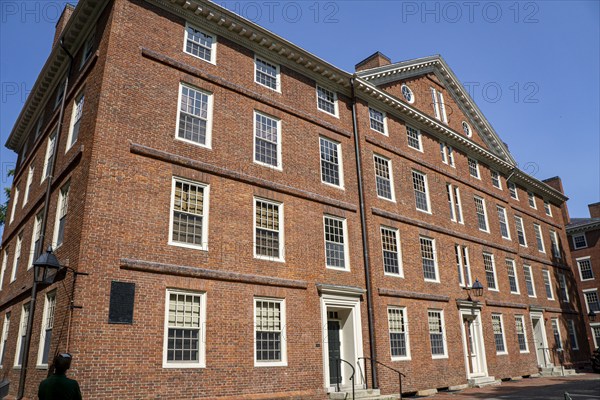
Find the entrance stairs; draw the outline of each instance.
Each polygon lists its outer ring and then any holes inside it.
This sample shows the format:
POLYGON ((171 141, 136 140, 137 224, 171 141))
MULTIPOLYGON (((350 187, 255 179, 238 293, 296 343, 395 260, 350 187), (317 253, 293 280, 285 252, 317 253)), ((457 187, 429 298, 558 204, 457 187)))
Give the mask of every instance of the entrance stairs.
POLYGON ((556 366, 550 365, 547 367, 539 367, 539 375, 543 377, 556 376, 562 376, 575 375, 577 374, 575 370, 573 369, 568 369, 560 366, 556 366))
MULTIPOLYGON (((381 395, 379 389, 355 389, 355 394, 354 399, 359 400, 396 400, 400 397, 397 395, 381 395)), ((352 400, 352 390, 336 392, 329 393, 329 400, 352 400)))
POLYGON ((495 377, 491 376, 487 376, 483 377, 480 377, 468 379, 468 383, 469 387, 481 388, 483 387, 490 386, 499 385, 501 384, 501 380, 496 380, 495 377))

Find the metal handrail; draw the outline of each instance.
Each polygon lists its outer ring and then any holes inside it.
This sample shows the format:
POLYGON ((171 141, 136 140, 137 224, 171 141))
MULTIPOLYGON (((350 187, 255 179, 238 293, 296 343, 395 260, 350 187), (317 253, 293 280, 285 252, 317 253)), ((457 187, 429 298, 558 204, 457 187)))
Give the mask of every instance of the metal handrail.
MULTIPOLYGON (((357 359, 364 359, 365 361, 365 374, 366 372, 367 366, 366 361, 367 359, 373 361, 378 364, 384 367, 397 373, 398 374, 399 382, 399 400, 402 400, 402 377, 406 377, 406 375, 399 371, 387 365, 382 363, 377 360, 374 360, 368 357, 360 357, 357 359)), ((366 385, 368 389, 368 380, 366 385)))
POLYGON ((336 364, 338 372, 338 382, 336 382, 337 392, 340 392, 341 369, 341 363, 344 362, 350 366, 352 370, 352 373, 349 379, 351 381, 352 391, 352 400, 356 399, 355 398, 355 386, 354 382, 355 370, 354 366, 349 362, 343 359, 335 357, 330 357, 329 358, 335 360, 333 361, 337 361, 336 364))

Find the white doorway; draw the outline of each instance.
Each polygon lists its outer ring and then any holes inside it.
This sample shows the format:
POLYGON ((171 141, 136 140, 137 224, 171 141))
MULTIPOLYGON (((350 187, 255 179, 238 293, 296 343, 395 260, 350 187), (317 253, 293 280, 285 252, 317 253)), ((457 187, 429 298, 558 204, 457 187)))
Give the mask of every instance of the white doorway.
POLYGON ((533 341, 535 348, 538 366, 541 367, 546 367, 551 365, 550 355, 548 347, 543 314, 535 312, 537 313, 531 313, 531 317, 533 337, 533 341))
POLYGON ((465 367, 468 379, 487 376, 487 366, 485 352, 485 348, 481 324, 481 317, 480 310, 476 309, 460 309, 462 335, 463 341, 463 349, 465 357, 465 367))

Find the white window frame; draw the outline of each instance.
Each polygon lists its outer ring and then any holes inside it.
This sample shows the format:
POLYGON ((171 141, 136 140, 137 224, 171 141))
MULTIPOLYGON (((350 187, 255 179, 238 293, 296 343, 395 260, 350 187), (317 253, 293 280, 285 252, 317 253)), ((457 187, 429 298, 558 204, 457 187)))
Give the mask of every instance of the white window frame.
POLYGON ((22 246, 23 240, 24 230, 21 230, 17 236, 15 248, 15 252, 13 260, 13 265, 11 274, 10 283, 14 282, 16 280, 19 264, 21 263, 22 253, 22 246))
POLYGON ((66 94, 65 86, 66 76, 60 80, 59 86, 58 84, 57 89, 54 105, 53 110, 56 110, 61 103, 66 94))
POLYGON ((422 153, 424 152, 423 148, 422 139, 422 135, 421 130, 409 125, 406 125, 407 139, 407 146, 412 149, 416 150, 422 153), (417 147, 411 145, 410 138, 415 139, 411 137, 411 130, 413 132, 412 133, 416 133, 416 139, 418 143, 417 147))
POLYGON ((531 209, 537 209, 537 206, 535 196, 533 192, 529 191, 527 191, 528 199, 528 203, 531 209))
MULTIPOLYGON (((61 212, 63 205, 66 200, 67 204, 67 210, 63 218, 67 218, 68 213, 69 201, 69 195, 71 191, 71 182, 67 181, 64 185, 61 186, 59 191, 54 225, 52 241, 52 246, 54 250, 60 247, 64 244, 65 235, 63 229, 63 236, 62 241, 59 245, 58 240, 61 216, 61 212)), ((65 229, 66 227, 66 220, 65 222, 65 229)))
POLYGON ((383 232, 386 231, 393 232, 395 236, 396 247, 397 249, 398 268, 399 272, 395 273, 385 271, 385 251, 383 244, 383 240, 381 240, 382 248, 382 256, 384 271, 384 275, 396 277, 404 278, 403 270, 402 253, 400 245, 401 241, 400 240, 400 234, 398 229, 392 227, 381 225, 380 228, 380 238, 383 239, 383 232))
POLYGON ((387 306, 388 332, 388 340, 390 344, 390 355, 392 361, 402 361, 411 360, 410 345, 409 338, 409 334, 408 327, 409 329, 407 310, 407 306, 387 306), (398 310, 402 313, 403 332, 405 337, 406 351, 406 356, 396 356, 392 355, 391 338, 391 333, 392 333, 390 324, 389 311, 392 310, 398 310))
POLYGON ((26 333, 27 320, 25 319, 26 313, 28 318, 31 308, 31 302, 27 302, 21 306, 21 312, 19 320, 19 326, 17 340, 14 357, 14 369, 21 369, 21 363, 19 363, 20 353, 22 340, 26 333), (27 313, 24 311, 27 307, 27 313))
POLYGON ((582 281, 588 281, 593 280, 596 278, 595 277, 591 262, 591 256, 588 256, 584 257, 576 258, 576 261, 578 268, 580 279, 582 281), (583 275, 580 262, 582 261, 589 261, 590 269, 590 270, 592 277, 583 279, 583 275))
MULTIPOLYGON (((280 119, 268 114, 254 110, 253 117, 253 163, 272 169, 282 171, 282 123, 281 119, 280 119), (276 165, 269 164, 256 159, 256 141, 259 139, 257 135, 257 122, 256 120, 258 116, 268 119, 276 123, 277 131, 277 144, 276 142, 277 150, 277 158, 276 165)), ((260 140, 268 141, 266 139, 260 138, 260 140)))
POLYGON ((535 298, 537 298, 537 295, 535 285, 535 280, 533 275, 533 271, 531 265, 524 264, 523 267, 525 280, 525 284, 526 290, 528 297, 535 298), (530 278, 533 295, 530 295, 527 286, 527 275, 524 270, 528 270, 530 278))
POLYGON ((254 258, 259 259, 277 262, 285 262, 285 253, 284 218, 284 203, 271 200, 260 197, 254 197, 253 200, 253 254, 254 258), (257 254, 256 249, 257 244, 256 231, 257 228, 256 223, 256 202, 261 202, 273 205, 278 207, 279 231, 279 250, 278 248, 279 257, 273 257, 257 254))
POLYGON ((550 235, 551 247, 552 254, 555 258, 560 259, 562 259, 561 250, 559 244, 559 239, 556 231, 555 230, 551 230, 549 231, 550 235))
POLYGON ((3 252, 3 256, 2 265, 0 273, 0 291, 2 290, 3 286, 4 278, 8 263, 9 254, 9 250, 10 246, 6 246, 3 252))
POLYGON ((408 85, 404 84, 402 84, 401 88, 401 92, 403 97, 409 104, 413 104, 415 100, 415 96, 413 91, 412 90, 408 85), (406 89, 409 93, 408 97, 410 97, 410 101, 407 97, 407 96, 404 91, 406 89))
POLYGON ((211 33, 208 33, 206 30, 198 28, 198 27, 188 22, 186 22, 184 31, 183 52, 194 57, 209 63, 216 65, 217 41, 217 36, 211 33), (188 31, 188 27, 202 33, 207 36, 212 37, 212 43, 210 47, 210 56, 211 54, 210 60, 208 60, 192 53, 187 51, 188 31))
POLYGON ((554 329, 556 326, 556 331, 558 334, 559 343, 557 344, 561 347, 556 346, 559 349, 565 350, 562 341, 562 335, 560 331, 560 322, 558 318, 551 318, 551 322, 550 327, 552 331, 552 335, 554 340, 556 341, 556 338, 554 333, 554 329))
POLYGON ((430 353, 431 351, 431 332, 429 326, 429 312, 438 312, 440 315, 440 321, 442 330, 442 334, 444 349, 444 354, 434 355, 432 352, 432 359, 448 359, 448 348, 445 325, 444 310, 440 309, 427 309, 427 317, 428 333, 430 345, 430 353))
POLYGON ((436 88, 431 87, 430 89, 432 97, 432 103, 434 110, 434 114, 435 118, 447 124, 448 120, 446 112, 446 107, 443 95, 441 91, 434 89, 436 88))
MULTIPOLYGON (((494 317, 498 317, 499 323, 500 321, 500 326, 502 338, 503 343, 504 351, 498 351, 496 345, 494 347, 496 351, 496 355, 506 355, 508 354, 508 350, 506 342, 506 333, 503 322, 503 315, 500 313, 492 313, 492 322, 494 318, 494 317)), ((495 332, 492 331, 494 338, 494 345, 495 343, 495 332)), ((493 328, 493 322, 492 324, 492 328, 493 328)))
POLYGON ((162 367, 166 369, 177 368, 206 368, 206 311, 207 297, 206 292, 201 292, 171 288, 167 288, 165 292, 164 332, 163 333, 163 358, 162 367), (169 302, 171 293, 175 293, 200 297, 199 348, 199 360, 196 362, 167 362, 168 350, 169 311, 169 302))
MULTIPOLYGON (((516 331, 517 340, 517 344, 519 348, 519 352, 524 354, 525 353, 529 353, 529 347, 527 337, 527 331, 524 316, 522 315, 515 315, 515 322, 518 318, 521 321, 523 329, 524 341, 526 349, 525 350, 521 350, 518 341, 518 334, 516 331)), ((515 330, 516 328, 516 321, 515 323, 515 330)))
POLYGON ((288 365, 287 354, 287 346, 286 307, 286 303, 285 299, 265 297, 254 297, 253 302, 253 330, 254 366, 257 367, 273 367, 286 366, 288 365), (280 304, 280 319, 281 329, 280 333, 281 347, 281 361, 258 361, 256 351, 256 333, 257 329, 256 312, 256 305, 257 301, 275 302, 280 304))
POLYGON ((204 183, 198 182, 175 176, 172 177, 171 188, 170 203, 168 244, 174 246, 201 250, 204 251, 208 251, 208 245, 209 241, 208 232, 210 201, 210 185, 204 183), (198 245, 180 242, 173 240, 173 228, 176 184, 178 182, 179 182, 196 186, 203 188, 203 212, 202 219, 203 223, 202 230, 202 244, 198 245))
POLYGON ((260 85, 276 92, 281 93, 281 80, 280 65, 271 61, 268 59, 257 54, 254 54, 254 82, 260 85), (276 73, 275 79, 276 83, 276 87, 274 88, 271 87, 262 83, 257 80, 257 73, 260 72, 264 74, 264 72, 258 71, 257 67, 259 62, 264 62, 262 63, 268 64, 273 67, 275 67, 276 73))
POLYGON ((572 238, 574 249, 576 250, 588 247, 587 240, 585 233, 580 233, 582 234, 573 235, 572 238), (577 243, 576 239, 581 237, 583 238, 584 244, 583 246, 578 246, 577 243))
POLYGON ((475 178, 481 180, 481 175, 479 167, 479 163, 478 160, 474 159, 475 158, 468 157, 468 164, 469 174, 470 176, 475 178), (472 169, 474 169, 477 175, 473 175, 473 173, 472 169))
POLYGON ((16 213, 17 205, 19 200, 20 192, 18 185, 19 186, 20 185, 20 181, 14 185, 14 197, 12 200, 13 202, 11 211, 9 224, 10 224, 15 221, 14 220, 16 213))
POLYGON ((373 155, 375 174, 375 178, 377 197, 384 200, 390 201, 396 203, 395 193, 393 173, 393 167, 392 160, 379 154, 375 153, 373 155), (377 186, 377 178, 386 179, 377 175, 377 169, 376 167, 377 163, 377 159, 384 161, 387 166, 388 171, 389 175, 389 182, 390 186, 391 198, 388 198, 380 195, 377 186))
POLYGON ((424 173, 417 170, 411 170, 411 174, 413 185, 413 193, 415 197, 415 209, 420 212, 428 214, 432 214, 431 204, 428 186, 427 174, 424 173), (427 210, 424 210, 417 207, 417 203, 416 198, 417 200, 416 192, 417 194, 417 189, 415 188, 414 177, 415 174, 423 176, 423 180, 427 206, 427 210))
POLYGON ((482 197, 476 195, 474 196, 474 200, 476 207, 476 214, 478 222, 478 226, 479 230, 488 233, 490 233, 490 229, 488 217, 487 213, 487 209, 485 199, 482 197), (480 200, 481 202, 486 229, 482 229, 479 225, 479 215, 477 211, 477 200, 480 200))
MULTIPOLYGON (((590 293, 595 292, 597 297, 598 297, 600 304, 600 296, 598 290, 598 288, 593 288, 589 289, 583 289, 582 291, 583 293, 587 311, 588 314, 590 312, 590 308, 587 296, 586 297, 586 293, 590 293)), ((598 313, 598 311, 595 312, 598 313)))
POLYGON ((455 244, 455 254, 458 272, 459 272, 459 286, 462 287, 470 288, 472 284, 472 277, 470 265, 469 254, 468 247, 460 244, 455 244), (468 275, 466 277, 465 273, 468 275))
POLYGON ((93 48, 95 44, 95 33, 96 35, 95 28, 88 36, 85 42, 81 56, 80 68, 81 70, 86 63, 91 57, 93 53, 91 51, 93 48))
POLYGON ((440 142, 440 149, 442 157, 442 162, 452 167, 452 168, 456 168, 455 164, 454 153, 454 149, 446 143, 444 142, 440 142))
POLYGON ((334 117, 339 118, 338 101, 338 97, 337 92, 334 91, 322 86, 317 84, 315 90, 316 97, 317 107, 318 110, 334 117), (334 102, 333 100, 334 112, 333 114, 330 112, 319 107, 319 89, 329 92, 333 94, 334 102))
MULTIPOLYGON (((46 336, 48 312, 50 312, 51 302, 55 302, 52 306, 52 324, 54 327, 54 321, 56 314, 56 290, 46 293, 45 298, 44 307, 42 316, 42 320, 40 328, 40 338, 38 348, 37 362, 36 367, 41 368, 48 368, 48 362, 43 364, 43 354, 46 336)), ((48 360, 52 360, 51 359, 49 350, 48 360)))
POLYGON ((515 215, 514 217, 515 221, 515 225, 517 241, 521 247, 527 248, 528 247, 526 235, 523 221, 522 217, 515 215), (521 228, 520 230, 523 236, 523 239, 524 243, 522 244, 520 243, 519 238, 519 227, 521 228))
POLYGON ((419 256, 421 260, 421 268, 423 275, 424 281, 427 282, 440 283, 440 275, 439 271, 438 258, 436 246, 436 239, 430 237, 419 235, 419 256), (433 254, 433 260, 435 275, 435 279, 427 278, 425 276, 425 272, 423 268, 423 253, 421 247, 421 238, 426 240, 431 241, 432 252, 433 254))
POLYGON ((509 285, 509 290, 511 294, 515 294, 519 295, 520 293, 520 289, 518 277, 515 260, 507 258, 506 260, 505 258, 505 264, 507 268, 507 275, 508 273, 508 268, 512 271, 515 283, 516 289, 518 289, 514 292, 510 286, 510 275, 508 275, 509 285))
POLYGON ((464 225, 464 219, 462 213, 462 205, 461 203, 459 187, 451 184, 447 182, 446 188, 449 206, 451 211, 450 216, 451 221, 459 223, 464 225))
POLYGON ((329 214, 325 214, 323 218, 323 233, 325 256, 325 265, 327 269, 331 269, 341 271, 350 271, 350 264, 349 253, 348 238, 347 222, 346 218, 339 217, 329 214), (342 268, 335 266, 329 266, 327 263, 327 253, 326 255, 327 243, 325 229, 326 224, 325 223, 325 219, 331 219, 341 221, 343 225, 343 236, 344 244, 343 242, 344 252, 344 267, 342 268))
POLYGON ((35 159, 33 159, 30 164, 28 169, 28 173, 26 183, 25 190, 23 198, 23 202, 22 207, 26 207, 24 206, 28 203, 31 187, 33 182, 33 178, 35 170, 35 159))
POLYGON ((472 130, 470 125, 466 121, 462 121, 462 125, 463 131, 467 137, 471 138, 472 136, 472 130))
POLYGON ((544 284, 547 298, 549 300, 554 301, 555 299, 554 293, 550 271, 546 269, 542 269, 543 280, 544 284), (548 290, 549 288, 550 295, 548 298, 548 290))
POLYGON ((328 138, 324 136, 319 136, 319 143, 320 165, 320 174, 322 183, 339 189, 344 189, 344 180, 343 165, 342 148, 341 143, 328 138), (323 141, 329 142, 330 144, 335 146, 337 154, 338 163, 337 165, 339 180, 339 185, 327 182, 323 180, 323 161, 334 164, 326 160, 323 160, 322 155, 322 149, 321 151, 323 141))
POLYGON ((596 348, 600 347, 600 341, 597 340, 597 336, 594 333, 594 328, 596 328, 600 329, 600 323, 590 323, 590 327, 592 339, 594 344, 595 349, 596 348))
POLYGON ((516 184, 510 181, 507 181, 507 185, 509 190, 510 197, 516 200, 519 200, 518 194, 518 190, 516 184))
POLYGON ((546 215, 551 217, 553 216, 551 208, 551 203, 545 200, 544 201, 544 208, 546 215))
POLYGON ((41 228, 43 216, 43 210, 35 214, 32 232, 32 236, 30 246, 29 259, 28 263, 27 270, 31 269, 33 266, 34 259, 37 255, 35 249, 35 244, 36 240, 41 240, 41 228))
POLYGON ((9 311, 5 313, 3 321, 4 322, 2 328, 2 335, 0 343, 0 368, 3 366, 4 358, 3 356, 6 349, 6 343, 8 339, 8 334, 10 329, 11 313, 10 311, 9 311))
POLYGON ((85 105, 85 92, 81 91, 76 96, 72 103, 71 117, 69 127, 65 152, 66 153, 72 148, 77 141, 79 136, 81 125, 81 121, 83 117, 83 108, 85 105), (73 137, 75 125, 78 121, 80 124, 77 132, 77 136, 73 137), (79 116, 78 120, 76 118, 79 116))
MULTIPOLYGON (((369 121, 370 129, 383 135, 388 136, 387 120, 387 116, 385 112, 379 110, 379 109, 369 106, 369 121), (372 116, 371 111, 373 111, 381 114, 382 118, 383 131, 374 128, 372 123, 374 119, 372 116)), ((374 120, 378 123, 381 121, 374 120)))
POLYGON ((52 172, 53 167, 52 162, 54 151, 56 151, 57 144, 56 141, 58 130, 58 128, 52 132, 48 138, 48 141, 45 154, 44 163, 41 179, 41 183, 45 182, 44 181, 52 172))
MULTIPOLYGON (((213 108, 214 104, 213 93, 182 82, 180 82, 179 87, 177 106, 177 115, 175 127, 175 140, 181 141, 187 143, 197 146, 209 149, 212 149, 212 136, 213 114, 213 108), (207 96, 207 111, 206 122, 205 143, 203 144, 195 141, 180 137, 179 132, 180 123, 182 110, 181 109, 183 90, 184 87, 191 90, 201 93, 207 96)), ((203 119, 202 118, 194 115, 195 118, 203 119)))
POLYGON ((536 244, 539 252, 544 253, 545 253, 545 244, 544 244, 542 231, 540 225, 536 223, 533 224, 536 238, 536 244))
POLYGON ((507 212, 505 207, 498 205, 497 206, 497 212, 499 220, 500 230, 501 235, 503 239, 511 240, 510 228, 509 228, 507 212), (504 236, 504 235, 501 228, 504 223, 505 229, 506 227, 507 236, 504 236))
POLYGON ((569 337, 569 344, 571 344, 571 337, 573 337, 575 342, 575 346, 572 346, 572 350, 576 351, 579 350, 579 345, 577 336, 577 332, 575 324, 575 322, 572 318, 565 321, 567 321, 567 333, 569 337))
POLYGON ((566 303, 568 303, 570 299, 566 278, 565 274, 562 272, 558 272, 559 281, 558 279, 559 287, 559 291, 561 292, 561 296, 563 297, 562 301, 566 303))
POLYGON ((497 273, 495 263, 495 258, 493 253, 485 252, 484 251, 482 256, 484 261, 484 273, 486 273, 486 286, 487 290, 492 291, 499 292, 499 283, 497 277, 497 273), (489 281, 487 279, 487 269, 485 268, 485 264, 486 256, 489 256, 489 259, 491 263, 492 273, 494 281, 494 286, 492 289, 489 285, 489 281))
POLYGON ((494 170, 490 170, 490 172, 492 184, 494 187, 500 190, 503 190, 500 174, 496 171, 494 170), (497 181, 498 184, 496 185, 495 181, 497 181))

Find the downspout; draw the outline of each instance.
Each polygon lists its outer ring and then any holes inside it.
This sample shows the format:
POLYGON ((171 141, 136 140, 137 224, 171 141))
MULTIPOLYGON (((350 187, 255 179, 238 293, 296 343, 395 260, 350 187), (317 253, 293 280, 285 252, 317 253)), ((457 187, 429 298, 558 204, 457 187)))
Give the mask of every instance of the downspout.
POLYGON ((354 143, 356 160, 356 166, 358 182, 359 204, 359 209, 361 221, 361 230, 366 287, 367 309, 368 325, 370 349, 371 378, 373 388, 378 388, 377 370, 376 361, 377 360, 376 349, 372 292, 370 270, 370 264, 365 207, 362 173, 361 156, 358 133, 356 110, 355 80, 354 76, 351 80, 352 102, 352 116, 354 143))
MULTIPOLYGON (((55 139, 52 160, 52 165, 47 178, 47 184, 44 203, 42 223, 40 231, 40 241, 41 245, 38 250, 38 254, 34 254, 35 261, 44 249, 44 243, 48 217, 48 211, 51 195, 51 190, 58 152, 58 146, 63 125, 64 112, 70 75, 74 58, 66 48, 63 43, 63 38, 58 42, 69 58, 69 63, 67 73, 64 84, 62 101, 59 113, 58 128, 55 139)), ((34 277, 30 300, 29 312, 24 342, 23 357, 20 374, 18 393, 16 399, 20 400, 24 397, 25 383, 27 374, 33 322, 36 304, 37 290, 37 283, 34 277)))

